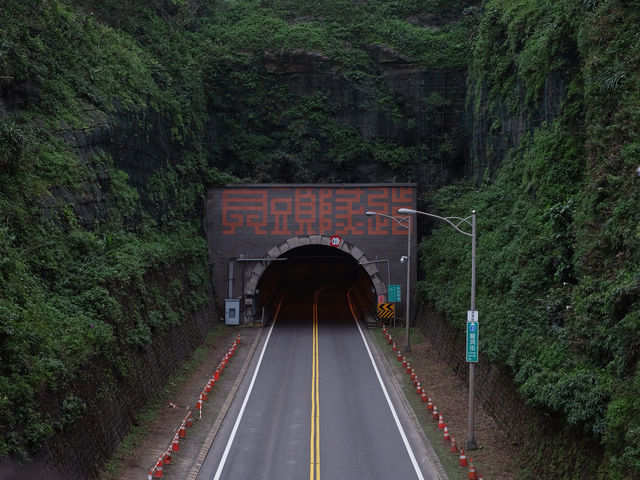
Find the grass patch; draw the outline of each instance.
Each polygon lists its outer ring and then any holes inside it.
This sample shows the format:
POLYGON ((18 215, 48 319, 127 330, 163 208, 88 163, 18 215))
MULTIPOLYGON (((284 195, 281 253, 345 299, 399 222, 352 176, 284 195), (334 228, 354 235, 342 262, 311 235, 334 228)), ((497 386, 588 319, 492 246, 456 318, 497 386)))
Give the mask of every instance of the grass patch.
POLYGON ((220 338, 233 338, 238 332, 238 328, 220 324, 214 326, 207 335, 202 345, 196 348, 185 363, 179 368, 177 372, 169 377, 164 385, 152 398, 144 409, 136 416, 130 432, 122 441, 116 451, 106 464, 104 469, 105 473, 100 480, 114 480, 120 477, 123 469, 124 461, 143 441, 148 432, 146 426, 156 421, 166 406, 167 398, 171 399, 179 390, 182 385, 202 362, 205 358, 208 352, 220 338))

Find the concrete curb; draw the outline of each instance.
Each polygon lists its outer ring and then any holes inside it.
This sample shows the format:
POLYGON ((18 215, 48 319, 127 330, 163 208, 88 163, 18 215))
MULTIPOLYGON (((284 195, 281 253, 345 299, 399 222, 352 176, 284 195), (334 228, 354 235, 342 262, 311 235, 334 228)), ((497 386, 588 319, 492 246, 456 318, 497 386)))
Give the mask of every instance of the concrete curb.
POLYGON ((375 330, 366 330, 366 332, 371 349, 375 352, 376 361, 383 367, 388 379, 403 407, 417 434, 424 445, 428 459, 433 465, 439 477, 439 480, 450 480, 431 443, 427 437, 413 409, 409 403, 396 375, 391 366, 388 359, 376 341, 373 337, 375 330))

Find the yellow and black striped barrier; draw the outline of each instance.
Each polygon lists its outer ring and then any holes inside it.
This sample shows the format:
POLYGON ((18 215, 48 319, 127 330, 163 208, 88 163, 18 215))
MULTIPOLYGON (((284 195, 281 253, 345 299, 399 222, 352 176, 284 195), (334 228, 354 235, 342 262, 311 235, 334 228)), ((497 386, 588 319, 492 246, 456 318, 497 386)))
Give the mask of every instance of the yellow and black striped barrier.
POLYGON ((391 319, 392 321, 395 317, 395 303, 379 303, 378 308, 377 315, 380 320, 386 320, 391 319))

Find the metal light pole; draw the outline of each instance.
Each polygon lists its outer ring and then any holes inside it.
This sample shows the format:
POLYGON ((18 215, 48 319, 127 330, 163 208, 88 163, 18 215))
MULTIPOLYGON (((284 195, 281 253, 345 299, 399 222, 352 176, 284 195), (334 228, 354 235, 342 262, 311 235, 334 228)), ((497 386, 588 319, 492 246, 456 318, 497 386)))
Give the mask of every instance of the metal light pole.
MULTIPOLYGON (((464 235, 471 237, 471 289, 470 310, 475 312, 476 306, 475 290, 476 288, 476 212, 474 209, 471 215, 465 218, 455 217, 443 217, 430 213, 404 208, 400 208, 397 212, 405 214, 419 214, 438 219, 444 221, 452 226, 455 230, 464 235), (463 223, 471 227, 471 232, 465 231, 460 228, 463 223)), ((475 362, 469 362, 469 396, 468 419, 468 437, 466 445, 467 450, 476 450, 477 446, 474 433, 474 410, 475 388, 475 362)))
POLYGON ((406 352, 410 351, 410 279, 411 257, 410 253, 411 249, 411 216, 409 215, 402 217, 396 217, 372 211, 367 211, 366 216, 380 216, 391 219, 403 228, 408 229, 407 252, 407 264, 406 287, 406 291, 405 295, 406 299, 406 307, 405 336, 405 350, 406 352))

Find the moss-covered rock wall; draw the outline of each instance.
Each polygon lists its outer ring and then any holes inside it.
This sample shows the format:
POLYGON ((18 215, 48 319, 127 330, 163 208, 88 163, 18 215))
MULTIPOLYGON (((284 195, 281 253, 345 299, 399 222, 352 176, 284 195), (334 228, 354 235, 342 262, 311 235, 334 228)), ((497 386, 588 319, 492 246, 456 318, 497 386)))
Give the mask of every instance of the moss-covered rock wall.
MULTIPOLYGON (((640 215, 638 209, 640 178, 638 174, 638 98, 638 2, 590 1, 553 2, 518 0, 505 2, 486 1, 480 10, 469 73, 468 96, 473 126, 473 180, 442 188, 435 196, 423 197, 425 210, 461 216, 475 208, 478 212, 478 305, 481 321, 481 349, 488 360, 507 367, 520 394, 531 410, 554 417, 560 437, 580 437, 582 446, 576 454, 595 478, 637 478, 638 460, 638 382, 637 331, 640 293, 640 215)), ((438 228, 423 244, 422 260, 427 274, 420 285, 424 298, 458 330, 462 329, 468 302, 469 244, 454 231, 431 223, 426 228, 438 228)), ((549 454, 552 436, 536 444, 530 475, 548 478, 580 478, 585 470, 566 471, 563 457, 549 454)))

